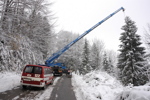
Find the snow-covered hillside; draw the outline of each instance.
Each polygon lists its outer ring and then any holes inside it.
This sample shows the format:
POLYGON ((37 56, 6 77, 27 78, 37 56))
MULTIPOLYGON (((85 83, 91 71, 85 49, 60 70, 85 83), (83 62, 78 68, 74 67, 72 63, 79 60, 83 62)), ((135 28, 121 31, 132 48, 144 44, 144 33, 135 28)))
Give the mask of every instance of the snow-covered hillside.
POLYGON ((84 76, 80 75, 74 73, 73 75, 72 82, 73 87, 74 85, 74 89, 77 99, 78 100, 150 100, 150 86, 146 85, 145 86, 131 87, 132 86, 123 87, 121 83, 113 77, 104 72, 96 71, 94 71, 85 75, 84 76))
MULTIPOLYGON (((2 43, 0 42, 0 70, 1 72, 6 71, 15 71, 15 72, 19 71, 19 72, 23 69, 26 64, 42 64, 44 61, 43 54, 40 50, 36 49, 32 46, 31 46, 33 43, 29 38, 21 35, 18 35, 19 39, 15 41, 17 41, 18 42, 16 42, 10 46, 5 44, 8 44, 6 43, 2 43), (11 49, 12 48, 14 49, 11 49)), ((4 34, 0 35, 0 39, 5 40, 7 40, 8 39, 11 44, 12 42, 10 41, 14 41, 16 40, 13 37, 10 39, 7 38, 2 35, 4 34)))

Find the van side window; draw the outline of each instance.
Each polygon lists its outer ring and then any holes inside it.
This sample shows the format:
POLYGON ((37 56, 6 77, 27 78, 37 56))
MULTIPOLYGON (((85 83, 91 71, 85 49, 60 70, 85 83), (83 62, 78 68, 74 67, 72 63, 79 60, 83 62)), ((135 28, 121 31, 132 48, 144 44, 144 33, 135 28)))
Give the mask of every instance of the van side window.
POLYGON ((48 69, 44 68, 44 74, 47 74, 47 70, 48 69))
POLYGON ((49 72, 50 74, 54 72, 53 71, 52 69, 49 69, 49 72))
POLYGON ((52 72, 53 71, 49 68, 44 68, 44 74, 51 74, 52 72))

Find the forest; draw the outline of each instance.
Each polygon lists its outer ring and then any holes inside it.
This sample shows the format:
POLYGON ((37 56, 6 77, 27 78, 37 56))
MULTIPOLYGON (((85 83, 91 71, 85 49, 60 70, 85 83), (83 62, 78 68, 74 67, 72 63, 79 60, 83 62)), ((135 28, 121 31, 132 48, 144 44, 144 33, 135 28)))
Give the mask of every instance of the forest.
MULTIPOLYGON (((56 15, 53 15, 50 8, 53 3, 48 4, 43 0, 0 0, 0 72, 10 71, 21 72, 25 65, 30 64, 44 64, 46 60, 59 50, 79 36, 79 34, 77 33, 70 32, 66 30, 62 30, 56 33, 54 29, 55 25, 56 24, 52 22, 56 15)), ((149 50, 150 46, 150 26, 148 23, 147 28, 149 30, 145 30, 145 41, 146 47, 142 46, 141 36, 136 33, 138 28, 136 26, 136 22, 132 21, 130 17, 126 17, 124 25, 119 27, 125 32, 119 34, 121 34, 120 38, 121 44, 119 45, 120 49, 116 52, 112 50, 105 49, 105 44, 103 41, 95 39, 91 43, 86 37, 82 39, 75 44, 68 50, 57 59, 57 62, 61 62, 65 64, 68 68, 74 71, 78 71, 83 75, 91 71, 96 70, 106 71, 108 73, 120 79, 123 84, 126 85, 129 83, 136 85, 142 85, 149 81, 150 81, 150 66, 149 62, 150 58, 150 54, 149 50)))

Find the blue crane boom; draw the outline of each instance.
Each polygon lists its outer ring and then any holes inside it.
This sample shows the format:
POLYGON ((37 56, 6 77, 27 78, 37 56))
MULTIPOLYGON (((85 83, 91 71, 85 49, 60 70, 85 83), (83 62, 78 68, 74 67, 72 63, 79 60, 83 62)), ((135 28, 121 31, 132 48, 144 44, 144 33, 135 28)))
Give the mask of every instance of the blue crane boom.
POLYGON ((126 10, 122 7, 120 8, 105 18, 99 22, 89 29, 82 34, 77 38, 71 42, 59 51, 54 54, 49 58, 46 60, 45 65, 48 66, 53 66, 54 64, 54 60, 56 59, 67 50, 74 44, 86 35, 94 29, 100 25, 108 19, 114 15, 121 10, 125 11, 123 10, 126 10))

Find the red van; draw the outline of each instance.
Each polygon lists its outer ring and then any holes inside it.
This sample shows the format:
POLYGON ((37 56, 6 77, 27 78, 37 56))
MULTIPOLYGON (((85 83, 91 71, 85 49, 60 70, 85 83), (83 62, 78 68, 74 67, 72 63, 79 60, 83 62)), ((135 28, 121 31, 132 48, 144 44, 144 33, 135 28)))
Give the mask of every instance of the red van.
POLYGON ((44 90, 46 87, 46 85, 51 84, 52 84, 54 79, 53 75, 53 71, 51 67, 49 67, 42 65, 26 65, 22 73, 21 80, 21 84, 23 88, 26 88, 28 86, 38 87, 42 87, 44 90))

